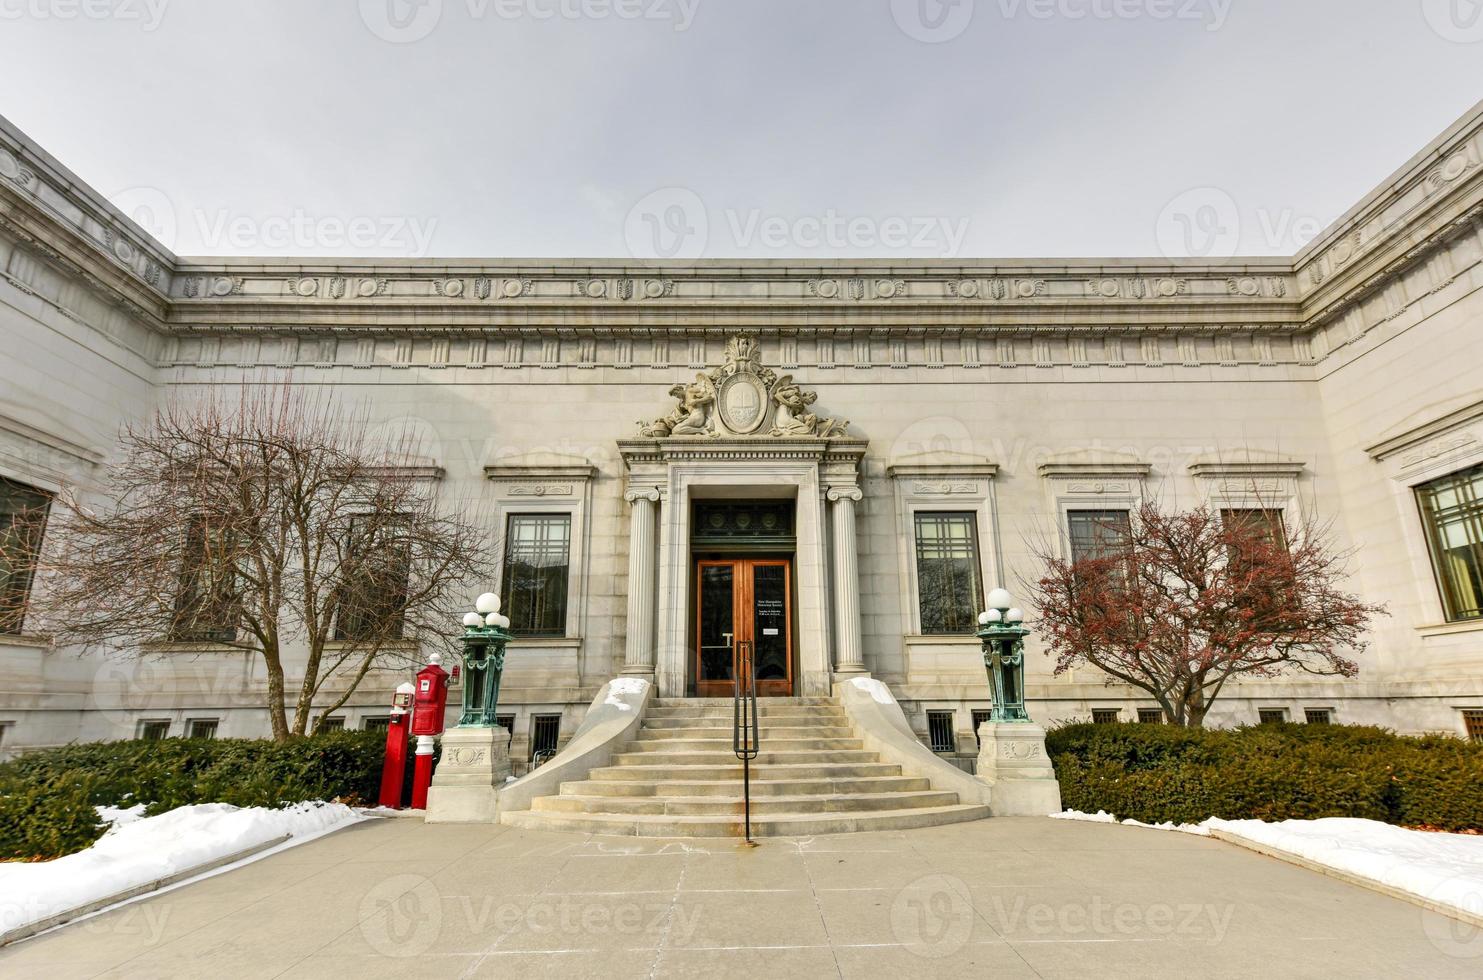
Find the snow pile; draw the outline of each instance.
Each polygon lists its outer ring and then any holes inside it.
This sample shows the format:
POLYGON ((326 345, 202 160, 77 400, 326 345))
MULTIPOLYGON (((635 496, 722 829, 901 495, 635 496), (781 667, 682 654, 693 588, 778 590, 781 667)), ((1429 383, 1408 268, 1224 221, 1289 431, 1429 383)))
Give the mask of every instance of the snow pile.
POLYGON ((155 817, 143 817, 142 806, 125 809, 100 807, 100 817, 112 823, 108 832, 88 849, 45 863, 0 863, 0 933, 33 923, 290 834, 296 844, 366 818, 343 804, 303 803, 280 810, 257 807, 244 809, 215 803, 181 807, 155 817))
POLYGON ((879 704, 888 705, 894 704, 895 700, 884 683, 874 678, 854 678, 848 682, 857 688, 868 694, 879 704))
POLYGON ((100 822, 111 825, 112 829, 143 818, 146 805, 141 803, 127 808, 108 806, 95 806, 100 822))
POLYGON ((1221 831, 1276 850, 1294 855, 1321 866, 1361 878, 1473 915, 1483 915, 1483 836, 1416 831, 1367 819, 1335 818, 1278 821, 1206 819, 1197 825, 1168 823, 1151 825, 1132 820, 1119 821, 1105 811, 1094 814, 1069 811, 1052 815, 1059 819, 1112 823, 1209 836, 1211 831, 1221 831))
POLYGON ((623 699, 625 697, 636 698, 642 696, 649 686, 649 682, 640 678, 617 678, 609 682, 607 696, 604 703, 624 711, 633 710, 633 706, 623 699))

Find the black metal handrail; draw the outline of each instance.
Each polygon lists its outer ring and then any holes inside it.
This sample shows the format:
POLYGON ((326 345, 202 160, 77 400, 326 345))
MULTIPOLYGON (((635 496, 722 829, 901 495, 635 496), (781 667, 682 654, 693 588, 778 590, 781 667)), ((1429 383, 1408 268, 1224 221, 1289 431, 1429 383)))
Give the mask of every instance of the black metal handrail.
POLYGON ((747 843, 752 843, 750 823, 750 763, 758 757, 760 745, 760 729, 757 703, 755 662, 752 642, 743 641, 739 644, 734 676, 733 751, 743 765, 743 784, 745 835, 747 843))

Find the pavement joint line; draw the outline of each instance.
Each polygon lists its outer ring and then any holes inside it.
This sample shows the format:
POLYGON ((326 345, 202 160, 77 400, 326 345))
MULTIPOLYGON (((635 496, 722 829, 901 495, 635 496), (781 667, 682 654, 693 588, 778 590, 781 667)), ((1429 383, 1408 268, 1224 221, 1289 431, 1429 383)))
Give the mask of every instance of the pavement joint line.
MULTIPOLYGON (((812 869, 806 858, 807 853, 801 844, 795 848, 797 856, 801 857, 806 879, 808 880, 816 912, 819 915, 826 939, 833 948, 832 936, 829 929, 828 920, 824 913, 812 869)), ((837 977, 843 980, 843 970, 838 957, 838 953, 836 949, 831 948, 831 957, 834 963, 837 977)))

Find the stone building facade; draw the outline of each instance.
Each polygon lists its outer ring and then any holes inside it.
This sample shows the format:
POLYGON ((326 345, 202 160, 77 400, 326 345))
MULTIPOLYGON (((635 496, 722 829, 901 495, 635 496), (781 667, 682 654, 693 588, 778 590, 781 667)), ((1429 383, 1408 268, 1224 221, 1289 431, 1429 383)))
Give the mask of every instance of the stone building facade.
MULTIPOLYGON (((190 259, 173 256, 11 125, 0 125, 0 470, 9 503, 68 484, 95 488, 123 421, 144 417, 161 402, 244 381, 325 387, 381 424, 415 430, 442 495, 479 504, 519 560, 547 571, 522 592, 503 694, 518 757, 567 737, 603 683, 624 673, 654 677, 662 697, 715 693, 729 645, 753 642, 773 693, 824 694, 842 677, 870 675, 889 684, 922 737, 968 754, 988 693, 977 645, 961 618, 998 584, 1023 595, 1034 542, 1087 548, 1087 528, 1154 496, 1167 505, 1282 510, 1289 523, 1318 516, 1354 551, 1353 590, 1390 606, 1353 681, 1300 676, 1235 684, 1222 694, 1212 724, 1253 723, 1264 717, 1382 723, 1404 731, 1483 731, 1483 167, 1483 106, 1454 125, 1293 259, 977 261, 542 261, 190 259)), ((0 752, 73 740, 168 734, 263 735, 262 670, 247 654, 205 645, 151 649, 149 659, 115 662, 52 646, 21 628, 0 634, 0 752)), ((1085 669, 1058 676, 1032 639, 1028 696, 1037 720, 1146 718, 1154 703, 1085 669)), ((393 678, 371 679, 342 712, 350 728, 383 719, 393 678)))

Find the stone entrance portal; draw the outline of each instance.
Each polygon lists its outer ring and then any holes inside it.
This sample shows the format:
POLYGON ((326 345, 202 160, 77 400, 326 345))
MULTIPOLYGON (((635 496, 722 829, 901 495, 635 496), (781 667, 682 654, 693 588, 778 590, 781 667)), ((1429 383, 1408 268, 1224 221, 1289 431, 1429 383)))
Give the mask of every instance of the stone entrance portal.
MULTIPOLYGON (((696 518, 745 501, 762 517, 791 505, 792 525, 785 614, 792 649, 787 651, 787 694, 827 697, 836 678, 866 675, 861 647, 854 504, 862 498, 858 476, 867 443, 847 436, 848 422, 815 415, 810 410, 818 396, 763 365, 756 339, 739 335, 728 343, 723 364, 669 390, 677 405, 668 415, 640 426, 640 438, 618 443, 629 476, 625 498, 632 504, 625 673, 653 677, 662 697, 683 697, 701 691, 695 627, 702 605, 699 557, 742 558, 741 554, 706 555, 696 546, 709 532, 696 518)), ((787 553, 767 554, 765 547, 744 557, 787 558, 787 553)), ((733 625, 756 612, 733 613, 733 625)), ((751 630, 785 629, 753 623, 751 630)), ((733 644, 744 629, 731 629, 733 644)), ((772 640, 764 631, 753 642, 772 640)))

